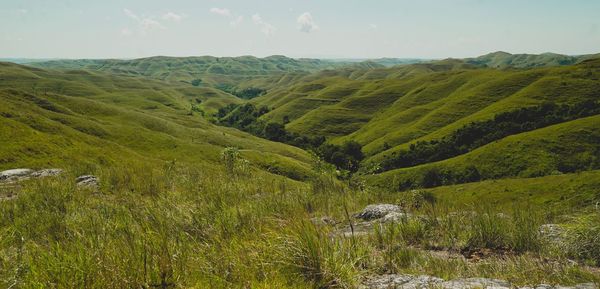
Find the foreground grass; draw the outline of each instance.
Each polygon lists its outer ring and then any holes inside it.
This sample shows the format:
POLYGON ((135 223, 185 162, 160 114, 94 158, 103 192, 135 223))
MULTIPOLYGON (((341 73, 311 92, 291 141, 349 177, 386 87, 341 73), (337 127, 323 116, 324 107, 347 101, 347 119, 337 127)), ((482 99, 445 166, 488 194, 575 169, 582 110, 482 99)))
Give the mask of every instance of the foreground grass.
POLYGON ((442 277, 496 277, 523 284, 547 282, 566 284, 599 280, 598 276, 581 266, 569 263, 566 257, 594 260, 597 246, 597 224, 570 222, 580 231, 573 243, 581 245, 581 256, 555 254, 545 248, 537 236, 537 225, 546 220, 544 216, 511 211, 506 218, 491 209, 473 214, 448 214, 452 208, 439 203, 433 208, 402 199, 399 195, 382 195, 356 184, 348 186, 327 175, 321 175, 310 185, 254 170, 228 172, 221 167, 191 167, 166 163, 162 166, 135 163, 120 167, 102 168, 92 172, 101 178, 100 191, 77 188, 73 182, 75 176, 86 171, 75 169, 61 177, 24 182, 15 199, 0 201, 0 287, 23 288, 41 287, 60 288, 308 288, 356 288, 365 275, 402 272, 434 275, 442 277), (335 234, 337 227, 314 225, 309 219, 315 216, 330 216, 344 226, 352 218, 350 214, 370 203, 393 199, 415 214, 424 214, 429 221, 402 222, 385 227, 364 237, 342 237, 335 234), (494 255, 477 262, 433 254, 431 250, 438 248, 451 252, 466 248, 511 251, 505 255, 494 255))

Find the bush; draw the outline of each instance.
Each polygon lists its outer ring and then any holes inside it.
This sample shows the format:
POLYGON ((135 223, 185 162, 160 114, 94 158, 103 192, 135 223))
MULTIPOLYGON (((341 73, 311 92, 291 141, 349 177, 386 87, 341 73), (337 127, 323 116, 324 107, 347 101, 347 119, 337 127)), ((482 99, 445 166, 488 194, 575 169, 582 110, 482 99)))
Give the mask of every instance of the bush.
POLYGON ((200 79, 195 79, 191 81, 191 84, 194 86, 199 86, 202 82, 202 80, 200 79))
POLYGON ((222 151, 221 156, 222 161, 226 171, 230 176, 242 174, 247 174, 250 169, 250 162, 242 158, 238 149, 234 147, 227 147, 222 151))
POLYGON ((600 266, 600 212, 595 212, 595 213, 579 218, 576 220, 575 224, 567 229, 567 241, 569 249, 571 255, 579 259, 587 261, 593 265, 600 266))

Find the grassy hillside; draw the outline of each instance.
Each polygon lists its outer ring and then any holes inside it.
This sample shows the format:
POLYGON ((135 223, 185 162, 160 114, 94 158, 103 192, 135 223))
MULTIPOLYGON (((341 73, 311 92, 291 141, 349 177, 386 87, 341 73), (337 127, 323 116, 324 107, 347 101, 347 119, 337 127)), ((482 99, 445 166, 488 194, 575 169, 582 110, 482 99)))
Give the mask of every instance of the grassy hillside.
MULTIPOLYGON (((588 59, 577 64, 557 67, 511 70, 480 68, 454 60, 389 68, 367 69, 343 69, 299 76, 270 90, 264 95, 249 101, 258 106, 268 106, 271 110, 259 118, 264 122, 286 123, 285 129, 300 135, 326 136, 330 143, 341 144, 350 141, 359 141, 367 157, 363 162, 363 173, 380 172, 376 169, 384 161, 420 142, 440 140, 469 124, 489 120, 500 114, 547 103, 570 105, 590 101, 600 101, 600 59, 588 59)), ((591 118, 565 122, 562 132, 577 132, 577 135, 565 135, 549 128, 541 128, 536 131, 518 133, 528 145, 519 146, 509 137, 470 153, 439 164, 441 171, 455 169, 455 175, 447 178, 460 178, 461 172, 474 165, 481 178, 528 177, 539 176, 564 171, 561 162, 581 162, 577 170, 596 168, 599 151, 596 142, 597 119, 591 118), (579 133, 590 133, 590 139, 578 137, 579 133), (492 168, 495 164, 501 164, 500 169, 492 168), (560 147, 566 143, 573 147, 560 147)), ((418 186, 423 174, 438 164, 429 164, 412 168, 406 168, 366 178, 373 184, 383 184, 395 190, 418 186)))
MULTIPOLYGON (((207 70, 208 80, 235 84, 236 89, 262 88, 268 93, 246 101, 213 87, 186 83, 197 78, 180 67, 164 74, 164 58, 141 60, 125 71, 98 67, 68 67, 44 69, 0 62, 0 170, 22 167, 66 169, 60 176, 25 180, 16 184, 0 181, 0 288, 360 288, 369 280, 389 274, 430 275, 447 279, 480 277, 505 279, 514 285, 599 283, 600 185, 600 117, 594 108, 582 113, 581 105, 600 101, 600 60, 588 60, 572 66, 501 71, 455 60, 390 67, 362 66, 312 72, 294 70, 247 77, 231 67, 234 77, 207 70), (417 144, 438 148, 430 141, 443 140, 467 126, 494 130, 468 136, 478 144, 436 161, 381 172, 375 168, 384 160, 417 144), (308 148, 328 150, 331 163, 348 161, 348 171, 367 154, 358 175, 346 174, 298 147, 313 141, 308 148), (395 211, 373 221, 357 218, 366 205, 385 203, 395 211), (302 142, 296 147, 266 140, 232 128, 213 125, 208 119, 241 128, 256 126, 265 138, 302 142), (75 177, 90 173, 99 177, 98 188, 76 186, 75 177), (549 224, 564 233, 557 242, 540 231, 549 224), (212 114, 227 105, 223 117, 211 118, 212 114), (323 138, 308 138, 312 134, 326 135, 329 143, 322 144, 323 138), (271 123, 287 121, 286 127, 271 123), (534 117, 521 112, 530 109, 534 117)), ((234 67, 247 60, 246 72, 252 71, 256 59, 226 60, 234 67)))
POLYGON ((465 59, 467 63, 478 65, 482 65, 488 67, 504 69, 507 68, 526 68, 543 67, 556 66, 573 65, 585 60, 598 57, 598 55, 589 55, 571 56, 552 53, 545 53, 537 55, 535 54, 512 54, 505 52, 496 52, 488 54, 475 58, 469 58, 465 59))
POLYGON ((175 161, 190 163, 206 162, 218 163, 222 148, 229 146, 238 146, 247 157, 256 161, 253 165, 268 170, 271 166, 296 178, 306 178, 309 156, 300 149, 268 141, 231 129, 215 126, 207 122, 199 113, 192 110, 191 105, 202 105, 209 112, 214 102, 238 101, 230 96, 218 96, 219 92, 210 89, 174 86, 164 82, 140 78, 116 76, 79 71, 56 72, 3 63, 0 66, 0 115, 3 139, 7 142, 0 150, 0 169, 31 166, 37 168, 52 166, 90 165, 113 164, 129 160, 175 161))
POLYGON ((435 171, 433 186, 450 183, 469 167, 475 167, 481 179, 493 179, 509 177, 535 177, 574 171, 582 171, 600 168, 600 119, 600 115, 579 119, 540 129, 507 137, 501 140, 484 146, 466 154, 443 161, 390 171, 367 177, 369 182, 383 186, 393 190, 400 190, 421 185, 428 172, 435 171))

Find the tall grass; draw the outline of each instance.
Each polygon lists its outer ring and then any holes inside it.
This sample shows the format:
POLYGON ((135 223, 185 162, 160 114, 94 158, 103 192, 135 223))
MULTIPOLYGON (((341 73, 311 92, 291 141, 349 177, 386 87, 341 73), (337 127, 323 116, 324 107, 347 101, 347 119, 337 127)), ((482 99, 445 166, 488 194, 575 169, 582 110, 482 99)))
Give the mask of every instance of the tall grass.
POLYGON ((600 210, 596 210, 593 212, 575 219, 575 222, 568 228, 566 236, 567 236, 567 243, 570 255, 586 261, 590 265, 600 266, 600 210))
POLYGON ((287 266, 294 272, 311 281, 319 288, 356 288, 360 279, 361 270, 367 262, 368 248, 351 238, 333 238, 321 231, 311 223, 305 222, 301 222, 291 225, 291 231, 289 236, 284 237, 281 249, 282 258, 287 266))
MULTIPOLYGON (((23 182, 15 199, 0 202, 0 288, 64 287, 101 288, 355 288, 365 275, 398 272, 436 275, 442 277, 507 277, 515 273, 517 282, 525 282, 527 265, 535 281, 572 282, 596 280, 580 267, 569 265, 562 259, 553 266, 536 261, 537 254, 544 254, 537 231, 541 219, 533 209, 517 209, 502 216, 492 209, 470 213, 455 213, 454 209, 438 202, 434 205, 410 206, 412 216, 393 224, 376 224, 374 235, 343 237, 337 234, 338 227, 312 225, 310 217, 328 215, 344 226, 356 221, 349 216, 368 203, 397 199, 396 195, 349 187, 342 182, 313 191, 310 185, 257 171, 232 177, 223 167, 193 167, 169 162, 164 164, 146 163, 129 163, 109 168, 81 168, 58 177, 23 182), (478 263, 430 254, 430 250, 446 250, 452 252, 467 248, 507 248, 514 253, 505 258, 493 257, 478 263), (95 173, 101 181, 99 190, 82 189, 74 185, 75 176, 84 173, 95 173)), ((578 258, 594 261, 596 248, 595 215, 582 220, 572 241, 578 258)))

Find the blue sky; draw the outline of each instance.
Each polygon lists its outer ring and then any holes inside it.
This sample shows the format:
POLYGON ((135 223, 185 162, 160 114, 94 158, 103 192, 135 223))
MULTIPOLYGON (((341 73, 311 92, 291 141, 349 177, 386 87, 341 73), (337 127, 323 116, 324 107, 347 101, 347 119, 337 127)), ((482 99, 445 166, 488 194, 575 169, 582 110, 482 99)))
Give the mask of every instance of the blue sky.
POLYGON ((73 0, 1 0, 0 5, 0 57, 49 58, 128 58, 158 55, 184 56, 195 55, 234 56, 245 55, 265 56, 279 54, 295 57, 364 58, 386 57, 423 58, 469 57, 500 50, 516 53, 532 53, 553 52, 567 54, 600 53, 600 0, 337 0, 172 0, 168 1, 130 0, 77 1, 73 0))

